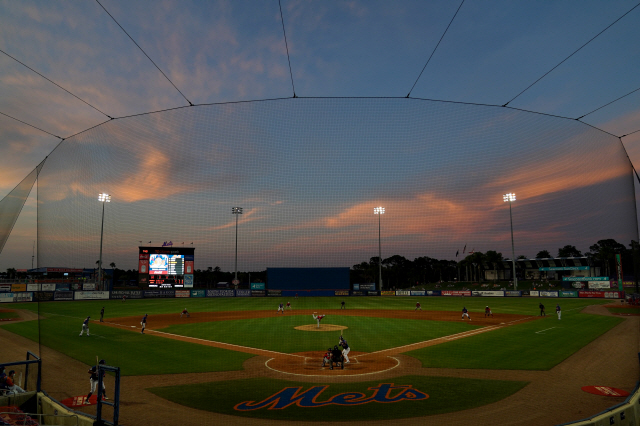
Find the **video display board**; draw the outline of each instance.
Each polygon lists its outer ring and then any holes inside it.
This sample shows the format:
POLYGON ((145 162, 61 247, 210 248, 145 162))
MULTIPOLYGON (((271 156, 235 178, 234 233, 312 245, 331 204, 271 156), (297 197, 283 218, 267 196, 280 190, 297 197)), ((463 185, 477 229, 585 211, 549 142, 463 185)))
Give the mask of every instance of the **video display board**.
POLYGON ((193 287, 194 259, 194 247, 139 247, 139 283, 149 288, 166 288, 164 289, 193 287))

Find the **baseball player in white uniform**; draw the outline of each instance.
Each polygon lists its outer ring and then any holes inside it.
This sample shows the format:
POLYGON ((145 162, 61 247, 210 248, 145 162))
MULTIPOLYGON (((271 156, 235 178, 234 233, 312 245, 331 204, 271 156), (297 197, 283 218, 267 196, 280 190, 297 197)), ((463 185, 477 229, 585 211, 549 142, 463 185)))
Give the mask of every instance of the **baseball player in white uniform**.
POLYGON ((325 315, 316 315, 316 313, 313 313, 312 315, 314 320, 318 321, 317 322, 317 326, 318 328, 320 327, 320 323, 323 318, 327 316, 325 315))
POLYGON ((342 353, 343 356, 346 364, 350 362, 348 356, 349 353, 351 348, 349 346, 341 334, 339 344, 343 348, 342 353))
POLYGON ((89 330, 89 326, 90 316, 88 316, 83 322, 81 331, 80 335, 81 337, 86 330, 87 337, 88 336, 90 336, 89 330))

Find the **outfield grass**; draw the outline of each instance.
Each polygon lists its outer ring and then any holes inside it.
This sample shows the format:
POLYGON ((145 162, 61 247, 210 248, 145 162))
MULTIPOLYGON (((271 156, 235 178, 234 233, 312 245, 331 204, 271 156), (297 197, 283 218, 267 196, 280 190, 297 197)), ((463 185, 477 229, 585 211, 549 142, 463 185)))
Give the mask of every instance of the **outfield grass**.
POLYGON ((535 370, 549 370, 592 341, 621 322, 622 318, 582 314, 576 311, 564 312, 561 321, 554 314, 537 321, 528 322, 438 345, 405 353, 422 361, 423 367, 450 368, 535 370))
MULTIPOLYGON (((155 394, 176 403, 197 409, 237 416, 279 420, 336 421, 377 420, 418 417, 445 413, 468 409, 496 402, 516 392, 526 386, 527 382, 416 376, 405 376, 392 379, 354 383, 321 383, 295 382, 264 378, 260 378, 196 384, 177 387, 171 386, 148 389, 155 394), (366 404, 345 406, 337 405, 327 405, 319 407, 301 407, 294 404, 286 408, 270 410, 266 408, 252 411, 238 411, 234 409, 237 404, 248 401, 259 402, 288 387, 302 387, 301 393, 315 386, 330 386, 318 397, 317 402, 327 401, 331 396, 343 393, 360 392, 370 397, 373 392, 368 389, 382 383, 392 383, 396 385, 411 385, 415 389, 427 394, 429 398, 420 400, 408 400, 390 403, 370 402, 366 404)), ((398 395, 398 390, 392 391, 392 395, 398 395)))
POLYGON ((242 370, 242 363, 253 355, 158 337, 96 324, 90 324, 91 337, 79 336, 81 322, 60 316, 52 316, 46 320, 22 322, 1 325, 4 329, 32 340, 69 356, 88 365, 95 365, 97 356, 106 360, 108 364, 118 366, 123 376, 201 372, 242 370))
POLYGON ((333 315, 329 315, 322 321, 322 325, 335 324, 349 327, 345 330, 330 332, 313 332, 297 330, 293 327, 304 325, 314 325, 314 320, 308 315, 292 315, 289 311, 287 314, 270 318, 263 318, 179 325, 174 325, 161 330, 170 333, 287 353, 310 351, 323 351, 337 344, 341 334, 346 338, 353 351, 364 352, 372 352, 437 338, 478 328, 466 322, 449 322, 333 315))

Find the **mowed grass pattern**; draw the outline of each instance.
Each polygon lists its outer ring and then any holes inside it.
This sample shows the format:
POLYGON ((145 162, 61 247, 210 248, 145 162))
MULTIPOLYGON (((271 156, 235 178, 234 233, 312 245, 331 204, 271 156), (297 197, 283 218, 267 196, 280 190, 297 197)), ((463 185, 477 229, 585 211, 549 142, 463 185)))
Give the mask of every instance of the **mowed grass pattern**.
POLYGON ((476 335, 435 346, 414 350, 405 354, 422 360, 423 367, 442 368, 504 369, 511 370, 547 370, 555 366, 592 341, 621 322, 622 319, 614 317, 582 314, 572 311, 562 314, 562 320, 558 320, 555 313, 536 321, 506 327, 493 331, 476 335))
POLYGON ((342 333, 354 352, 372 352, 396 347, 471 330, 478 328, 466 322, 449 322, 349 316, 329 315, 322 320, 322 324, 333 324, 349 327, 343 331, 319 332, 296 330, 296 326, 316 324, 311 315, 295 315, 288 311, 285 315, 280 315, 269 318, 250 319, 171 326, 161 331, 181 335, 286 353, 313 351, 321 352, 337 344, 342 333))

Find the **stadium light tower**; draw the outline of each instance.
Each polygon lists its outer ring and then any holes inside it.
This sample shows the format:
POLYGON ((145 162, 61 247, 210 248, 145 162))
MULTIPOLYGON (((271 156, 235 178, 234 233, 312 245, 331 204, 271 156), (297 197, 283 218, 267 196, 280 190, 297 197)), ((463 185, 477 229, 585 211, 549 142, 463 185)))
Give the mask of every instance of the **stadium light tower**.
POLYGON ((236 215, 236 234, 235 255, 235 273, 234 284, 238 283, 237 282, 237 253, 238 231, 238 215, 242 214, 243 212, 243 208, 241 207, 232 207, 232 214, 236 215))
POLYGON ((382 290, 382 286, 381 265, 382 260, 381 255, 381 215, 385 213, 385 208, 383 207, 375 207, 374 210, 374 214, 379 215, 379 269, 379 287, 381 292, 382 290))
POLYGON ((104 221, 105 203, 111 202, 111 195, 104 193, 100 193, 98 199, 103 204, 102 209, 101 237, 100 242, 99 266, 98 281, 98 289, 101 289, 102 281, 102 259, 103 237, 104 221))
POLYGON ((503 195, 503 202, 509 202, 510 220, 511 231, 512 253, 513 274, 514 278, 514 290, 517 290, 518 285, 517 284, 515 257, 514 242, 513 231, 512 210, 511 206, 512 202, 516 200, 516 196, 515 193, 509 193, 503 195))

